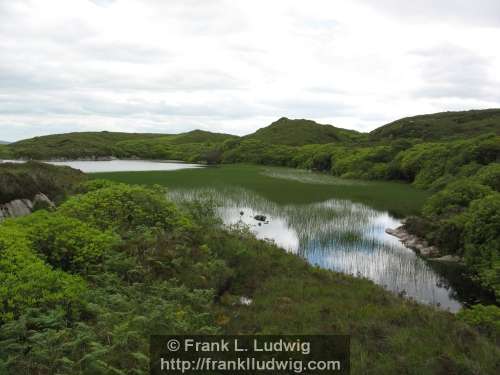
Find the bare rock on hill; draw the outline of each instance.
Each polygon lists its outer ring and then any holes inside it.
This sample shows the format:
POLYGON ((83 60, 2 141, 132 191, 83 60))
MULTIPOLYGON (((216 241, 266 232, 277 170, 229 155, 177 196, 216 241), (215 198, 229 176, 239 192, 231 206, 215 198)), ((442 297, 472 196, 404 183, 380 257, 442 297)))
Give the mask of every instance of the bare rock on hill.
POLYGON ((33 199, 34 200, 26 199, 17 199, 0 205, 0 221, 8 218, 12 218, 25 216, 30 214, 36 209, 53 209, 55 206, 53 202, 43 193, 37 193, 33 199))

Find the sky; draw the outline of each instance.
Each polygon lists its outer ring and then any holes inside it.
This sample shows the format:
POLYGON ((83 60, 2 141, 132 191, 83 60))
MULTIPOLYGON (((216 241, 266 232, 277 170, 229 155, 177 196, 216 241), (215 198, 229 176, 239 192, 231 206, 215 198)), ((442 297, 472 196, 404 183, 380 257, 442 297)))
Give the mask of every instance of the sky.
POLYGON ((41 135, 74 131, 110 131, 176 133, 198 129, 242 135, 250 133, 282 117, 303 118, 361 131, 368 131, 402 117, 433 112, 500 107, 500 0, 422 0, 410 2, 397 0, 42 0, 0 0, 0 139, 10 141, 41 135))

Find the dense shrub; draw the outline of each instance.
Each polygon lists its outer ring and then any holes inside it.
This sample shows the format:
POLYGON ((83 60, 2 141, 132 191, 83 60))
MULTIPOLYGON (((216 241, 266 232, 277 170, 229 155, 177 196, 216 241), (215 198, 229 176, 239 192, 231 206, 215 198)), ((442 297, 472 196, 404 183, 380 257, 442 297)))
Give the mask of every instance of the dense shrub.
POLYGON ((500 163, 492 163, 484 167, 479 170, 476 176, 478 182, 482 184, 490 187, 496 191, 500 193, 500 163))
POLYGON ((500 297, 500 197, 500 193, 495 193, 472 202, 468 211, 468 220, 465 226, 465 260, 479 275, 484 285, 494 290, 497 296, 500 297))
POLYGON ((53 269, 36 256, 32 244, 21 227, 14 223, 5 223, 0 226, 0 300, 2 304, 0 308, 0 323, 17 318, 25 311, 30 308, 40 308, 45 310, 59 306, 63 307, 69 318, 73 314, 72 307, 80 303, 80 299, 85 289, 85 284, 81 278, 53 269))
POLYGON ((457 315, 461 319, 470 325, 475 327, 494 339, 495 341, 499 342, 500 338, 500 308, 494 305, 486 306, 480 304, 472 306, 471 308, 461 310, 457 315))
POLYGON ((183 220, 182 216, 172 202, 165 199, 165 191, 159 187, 150 188, 120 184, 91 191, 86 194, 74 196, 58 208, 60 213, 66 216, 73 217, 98 228, 102 230, 115 230, 119 233, 124 234, 128 231, 136 231, 143 227, 155 227, 166 230, 171 229, 177 223, 183 220))
POLYGON ((39 211, 27 217, 25 217, 17 221, 19 225, 22 225, 35 250, 50 264, 54 267, 73 272, 83 272, 99 263, 105 253, 110 251, 119 243, 119 238, 111 232, 102 232, 79 220, 64 216, 58 213, 53 214, 45 211, 39 211))
POLYGON ((491 189, 472 180, 468 179, 463 179, 449 184, 445 189, 434 195, 429 199, 423 209, 423 213, 427 216, 432 217, 437 217, 441 218, 446 217, 463 212, 473 200, 484 197, 492 193, 491 189))

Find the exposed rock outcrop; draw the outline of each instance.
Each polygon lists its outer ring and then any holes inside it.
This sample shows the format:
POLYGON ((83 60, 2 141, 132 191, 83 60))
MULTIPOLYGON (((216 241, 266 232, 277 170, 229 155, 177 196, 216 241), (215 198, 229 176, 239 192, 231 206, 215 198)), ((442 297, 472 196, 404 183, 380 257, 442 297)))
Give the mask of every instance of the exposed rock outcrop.
POLYGON ((447 262, 456 262, 461 261, 459 257, 450 255, 442 256, 439 250, 436 246, 431 246, 427 241, 409 233, 405 229, 403 225, 399 227, 394 229, 388 228, 384 231, 388 234, 396 237, 407 247, 413 250, 422 256, 433 260, 447 262))
POLYGON ((42 208, 49 209, 55 207, 54 203, 43 193, 38 193, 32 200, 28 199, 17 199, 7 203, 0 205, 0 221, 1 221, 7 218, 19 217, 28 215, 33 212, 34 208, 42 208))

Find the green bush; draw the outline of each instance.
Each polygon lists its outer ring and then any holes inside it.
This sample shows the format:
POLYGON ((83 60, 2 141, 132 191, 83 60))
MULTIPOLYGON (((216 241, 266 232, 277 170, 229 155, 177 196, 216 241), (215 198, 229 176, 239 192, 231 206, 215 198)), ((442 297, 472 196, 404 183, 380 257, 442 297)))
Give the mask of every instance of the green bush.
POLYGON ((500 193, 500 163, 492 163, 479 170, 476 176, 478 182, 482 184, 490 187, 496 191, 500 193))
POLYGON ((50 264, 54 267, 67 271, 76 272, 83 272, 101 262, 103 255, 115 247, 119 242, 119 238, 114 234, 110 232, 102 232, 77 219, 64 216, 58 213, 49 213, 45 211, 40 211, 28 216, 20 219, 16 222, 23 227, 32 243, 34 249, 50 264))
POLYGON ((149 188, 138 186, 131 186, 123 184, 118 184, 104 188, 91 191, 86 194, 74 196, 60 206, 59 211, 62 215, 73 217, 102 230, 113 230, 125 235, 128 231, 136 231, 143 227, 156 227, 163 230, 169 230, 184 219, 172 202, 166 200, 164 188, 156 187, 149 188))
POLYGON ((498 342, 500 339, 500 308, 494 305, 486 306, 479 304, 467 309, 462 309, 457 315, 458 318, 464 321, 468 324, 475 327, 498 342))
POLYGON ((434 195, 428 200, 423 209, 424 216, 433 217, 446 217, 463 212, 473 200, 484 197, 492 193, 491 189, 472 180, 468 179, 463 179, 449 184, 445 189, 434 195))
POLYGON ((500 197, 500 193, 494 193, 490 195, 472 202, 467 213, 468 220, 465 226, 465 259, 468 265, 478 273, 483 284, 494 291, 497 297, 500 297, 500 197))
POLYGON ((35 255, 32 249, 32 245, 22 228, 13 223, 3 223, 0 227, 0 302, 0 322, 14 319, 30 308, 39 308, 46 310, 59 306, 63 307, 69 316, 73 313, 72 308, 79 304, 82 295, 86 289, 84 281, 79 277, 70 275, 62 271, 54 270, 35 255))

